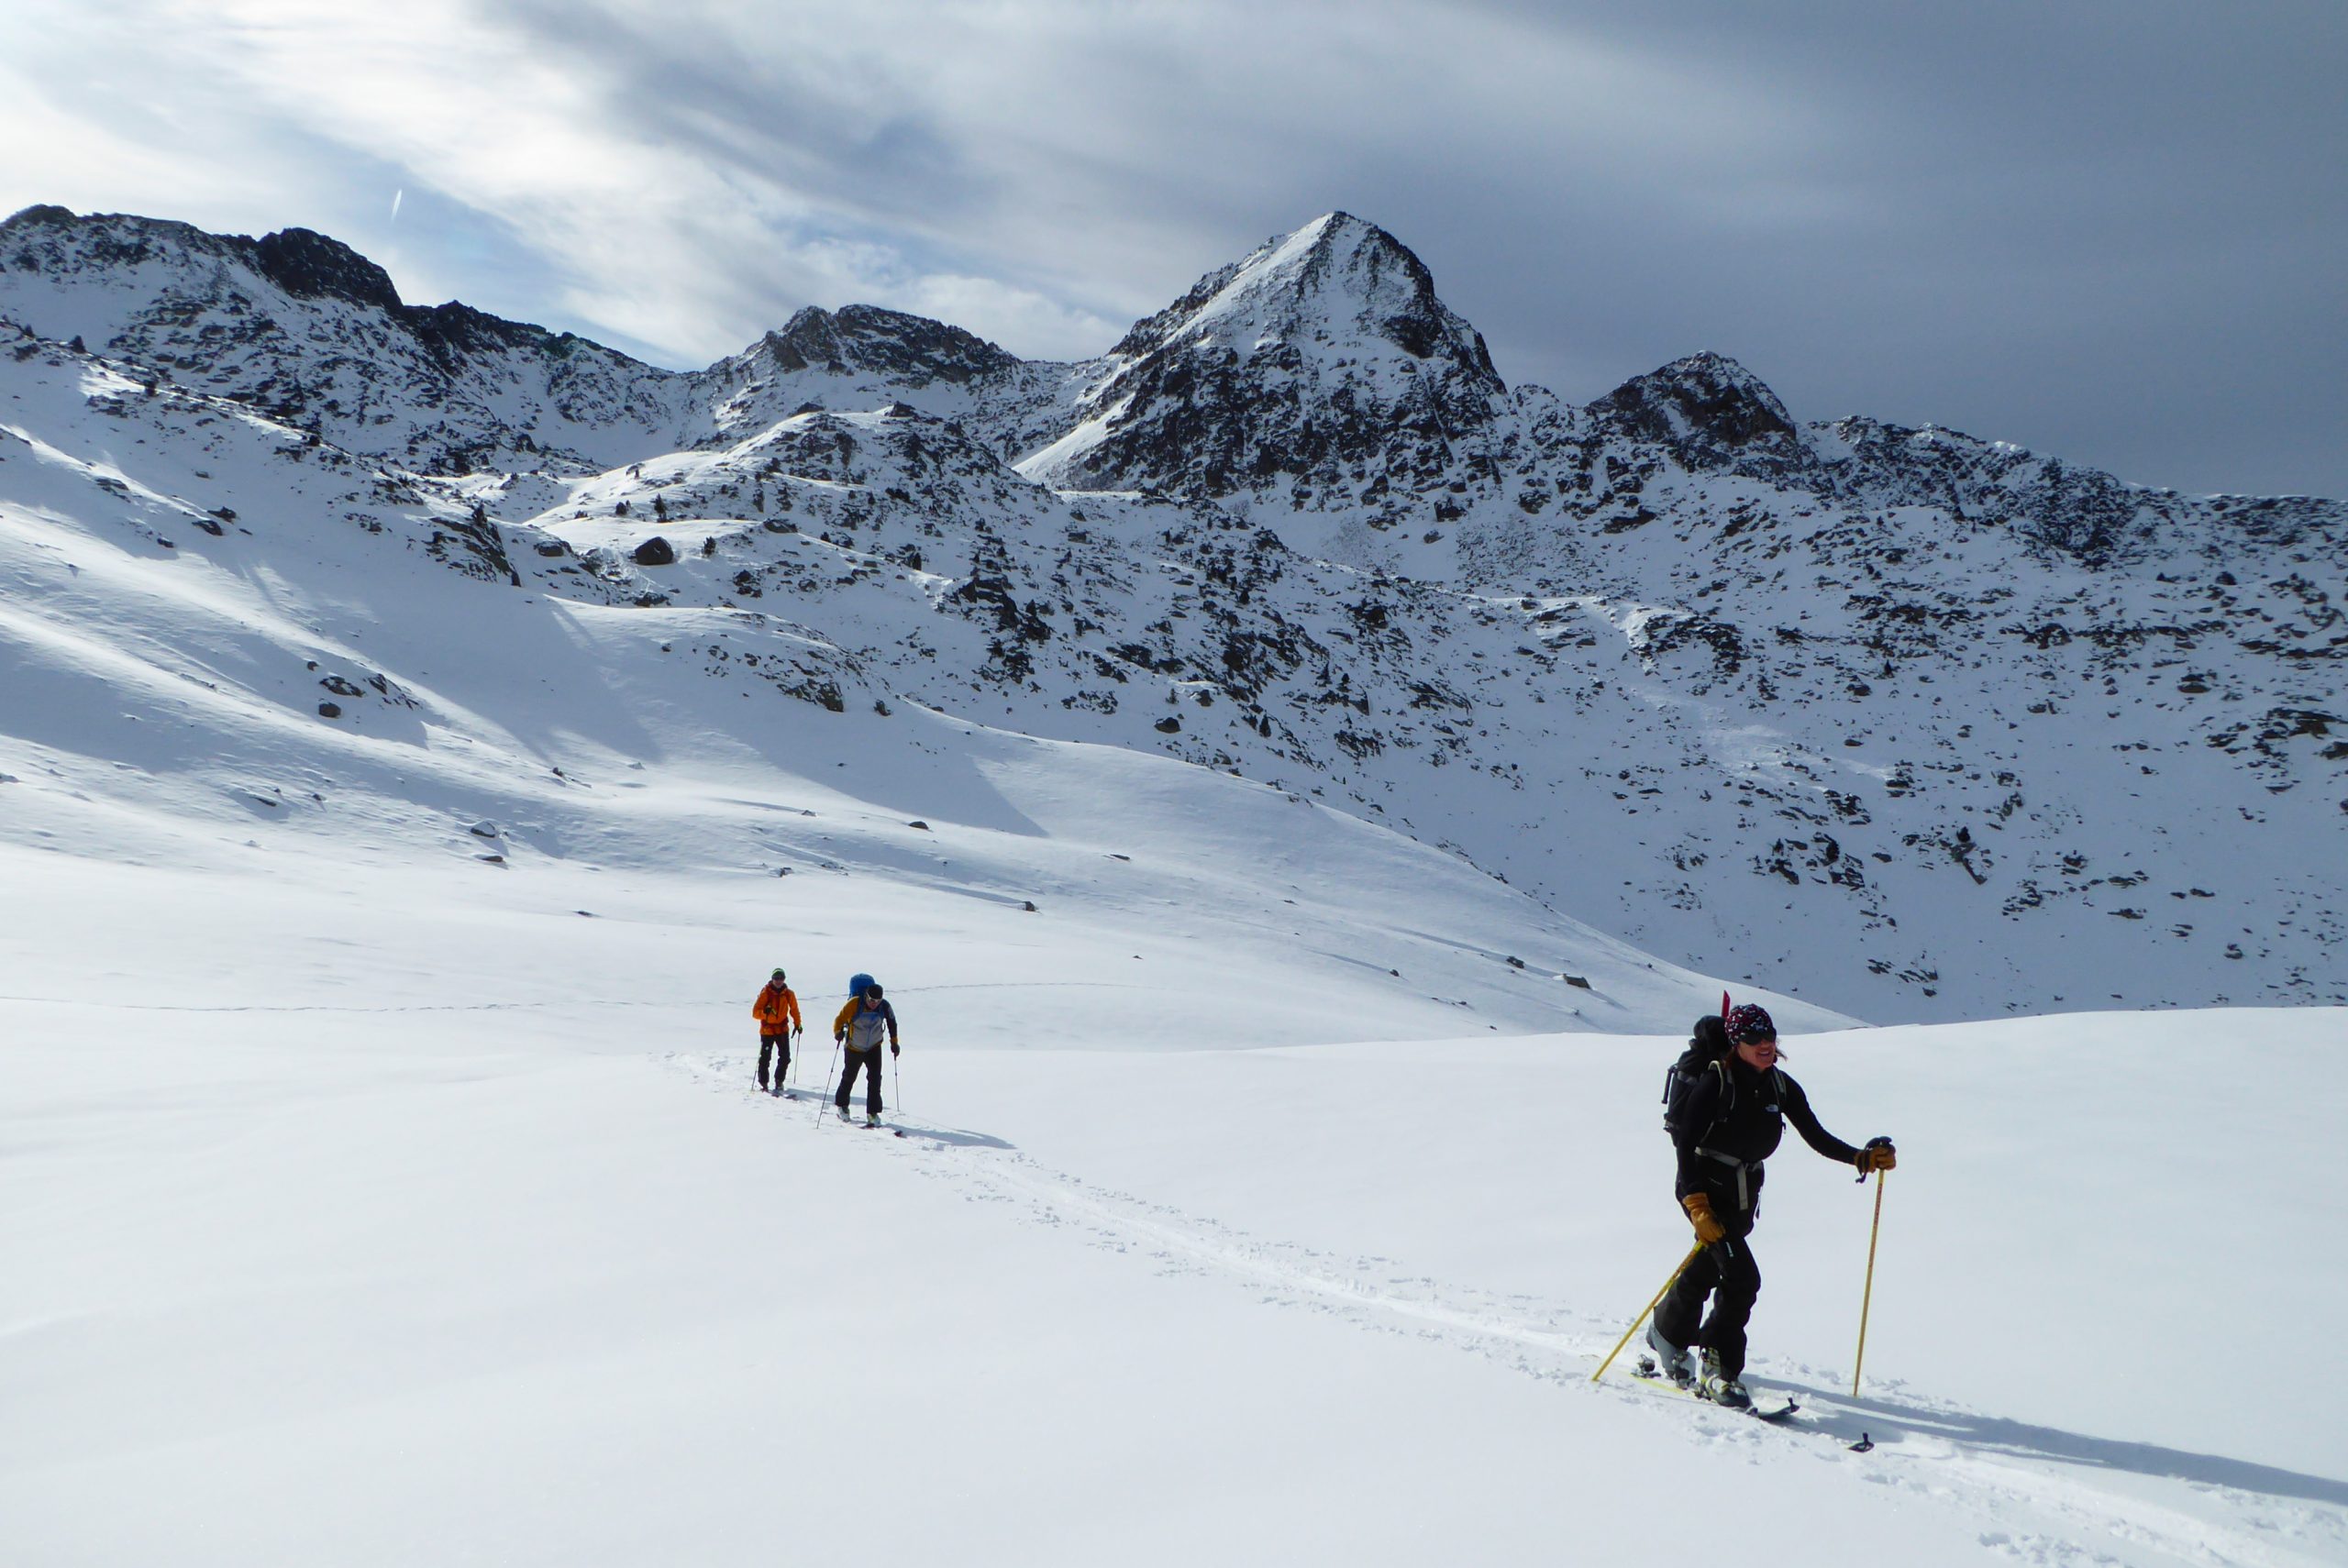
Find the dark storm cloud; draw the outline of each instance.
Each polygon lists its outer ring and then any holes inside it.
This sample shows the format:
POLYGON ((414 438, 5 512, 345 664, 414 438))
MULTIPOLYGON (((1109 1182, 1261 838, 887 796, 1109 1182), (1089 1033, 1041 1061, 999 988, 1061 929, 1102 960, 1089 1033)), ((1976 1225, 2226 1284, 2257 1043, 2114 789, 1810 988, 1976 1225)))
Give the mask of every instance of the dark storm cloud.
MULTIPOLYGON (((2348 328, 2339 257, 2348 238, 2348 98, 2338 86, 2348 58, 2348 13, 2335 7, 2010 6, 1748 8, 1685 6, 1638 11, 1641 42, 1727 63, 1790 98, 1828 106, 1838 134, 1782 174, 1822 201, 1815 220, 1779 226, 1740 210, 1707 215, 1642 207, 1610 223, 1567 191, 1530 225, 1559 265, 1554 292, 1481 268, 1458 293, 1492 290, 1483 317, 1542 322, 1544 293, 1603 297, 1608 306, 1573 326, 1555 315, 1527 334, 1561 383, 1600 380, 1696 346, 1744 357, 1808 417, 1858 412, 1945 423, 2107 467, 2135 480, 2191 487, 2348 491, 2348 405, 2331 365, 2348 328)), ((1439 215, 1493 246, 1511 229, 1455 210, 1439 215)), ((1603 35, 1611 28, 1594 7, 1584 20, 1603 35)))

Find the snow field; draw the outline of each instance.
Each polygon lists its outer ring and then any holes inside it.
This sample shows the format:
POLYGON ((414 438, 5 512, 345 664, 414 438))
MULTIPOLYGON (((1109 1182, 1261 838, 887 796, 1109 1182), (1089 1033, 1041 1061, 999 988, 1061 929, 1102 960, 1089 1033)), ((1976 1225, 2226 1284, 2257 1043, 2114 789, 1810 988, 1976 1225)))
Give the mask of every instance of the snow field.
MULTIPOLYGON (((2317 1334, 2303 1380, 2250 1376, 2243 1359, 2276 1304, 2337 1297, 2339 1201, 2306 1179, 2339 1104, 2340 1011, 2105 1015, 1791 1037, 1789 1064, 1834 1132, 1896 1134, 1863 1399, 1845 1397, 1870 1191, 1789 1141, 1766 1200, 1755 1379, 1801 1397, 1811 1419, 1785 1432, 1588 1375, 1685 1246, 1655 1099, 1670 1039, 1589 1034, 1345 1042, 1392 999, 1383 975, 1307 961, 1237 921, 1184 929, 1180 980, 1104 1034, 1081 987, 1154 911, 1100 892, 1090 933, 1020 914, 1036 946, 1020 957, 993 907, 871 874, 840 885, 818 933, 795 935, 767 899, 798 880, 520 865, 508 874, 422 859, 373 867, 226 845, 192 870, 101 866, 53 853, 6 851, 7 992, 6 1285, 0 1287, 0 1507, 28 1562, 844 1561, 1199 1562, 1646 1561, 1696 1494, 1745 1523, 1760 1561, 1807 1559, 1823 1544, 1913 1562, 2336 1562, 2348 1544, 2348 1466, 2317 1334), (782 959, 821 1037, 847 966, 880 973, 904 1017, 903 1141, 751 1093, 750 989, 782 959)), ((1201 831, 1191 857, 1235 886, 1248 875, 1201 831)), ((821 1081, 829 1049, 803 1057, 803 1089, 821 1081)))

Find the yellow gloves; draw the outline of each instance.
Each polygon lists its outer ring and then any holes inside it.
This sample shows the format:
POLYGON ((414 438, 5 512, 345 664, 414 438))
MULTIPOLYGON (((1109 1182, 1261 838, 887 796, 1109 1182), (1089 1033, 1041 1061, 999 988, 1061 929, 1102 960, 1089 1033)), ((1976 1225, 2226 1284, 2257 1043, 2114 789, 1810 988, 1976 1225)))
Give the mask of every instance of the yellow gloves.
POLYGON ((1863 1176, 1877 1171, 1888 1171, 1897 1167, 1896 1152, 1888 1138, 1877 1138, 1859 1152, 1855 1161, 1855 1167, 1863 1176))
POLYGON ((1725 1239, 1726 1231, 1712 1211, 1709 1196, 1701 1192, 1689 1194, 1681 1201, 1693 1225, 1697 1240, 1704 1245, 1714 1244, 1725 1239))

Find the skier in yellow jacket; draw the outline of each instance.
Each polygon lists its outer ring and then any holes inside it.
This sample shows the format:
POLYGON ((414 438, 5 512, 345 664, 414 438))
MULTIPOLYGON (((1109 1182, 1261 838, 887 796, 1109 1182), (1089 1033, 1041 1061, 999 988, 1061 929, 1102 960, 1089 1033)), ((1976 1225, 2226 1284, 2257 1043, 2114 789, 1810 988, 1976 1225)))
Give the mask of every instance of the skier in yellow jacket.
POLYGON ((855 977, 864 983, 835 1017, 834 1038, 845 1047, 845 1066, 835 1100, 843 1120, 849 1115, 850 1094, 859 1070, 868 1073, 867 1124, 876 1124, 881 1110, 881 1059, 879 1048, 885 1037, 892 1055, 900 1052, 897 1021, 892 1007, 884 999, 882 987, 863 975, 855 977))
POLYGON ((785 1079, 790 1065, 792 1033, 803 1033, 803 1023, 796 995, 786 983, 785 970, 778 966, 754 1002, 752 1011, 759 1025, 760 1047, 758 1066, 758 1081, 760 1091, 769 1091, 769 1061, 774 1059, 771 1094, 787 1097, 785 1079))

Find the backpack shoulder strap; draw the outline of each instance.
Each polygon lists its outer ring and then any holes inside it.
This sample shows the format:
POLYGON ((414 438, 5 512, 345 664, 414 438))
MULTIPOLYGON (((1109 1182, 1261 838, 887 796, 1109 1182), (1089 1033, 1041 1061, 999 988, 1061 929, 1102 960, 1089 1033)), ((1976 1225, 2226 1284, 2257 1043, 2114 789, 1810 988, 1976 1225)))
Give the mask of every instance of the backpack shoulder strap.
POLYGON ((1717 1075, 1720 1082, 1720 1093, 1712 1120, 1697 1137, 1696 1142, 1700 1145, 1731 1115, 1735 1104, 1736 1086, 1733 1075, 1729 1069, 1728 1057, 1716 1057, 1709 1066, 1709 1070, 1717 1075))
POLYGON ((1712 1120, 1696 1133, 1698 1143, 1725 1118, 1733 1104, 1734 1084, 1733 1077, 1727 1071, 1724 1058, 1715 1058, 1701 1068, 1679 1080, 1691 1088, 1707 1074, 1716 1074, 1720 1080, 1720 1097, 1715 1106, 1712 1120))

